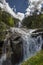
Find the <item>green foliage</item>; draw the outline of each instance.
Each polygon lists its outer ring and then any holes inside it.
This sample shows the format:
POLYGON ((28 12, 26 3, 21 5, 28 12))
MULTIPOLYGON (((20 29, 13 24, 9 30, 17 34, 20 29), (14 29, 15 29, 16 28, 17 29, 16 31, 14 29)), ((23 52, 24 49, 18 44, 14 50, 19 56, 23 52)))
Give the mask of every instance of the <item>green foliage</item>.
POLYGON ((2 21, 8 25, 9 26, 14 26, 14 19, 7 13, 3 11, 1 17, 2 15, 2 21))
POLYGON ((4 40, 6 35, 6 32, 4 32, 7 28, 6 24, 2 22, 0 22, 0 40, 4 40))
POLYGON ((4 11, 1 10, 1 7, 0 9, 0 40, 3 40, 5 38, 6 32, 2 32, 5 30, 11 27, 15 26, 18 21, 19 20, 15 19, 9 14, 4 11))
POLYGON ((7 22, 9 26, 14 26, 14 21, 12 17, 9 17, 8 20, 8 22, 7 22))
POLYGON ((28 17, 24 19, 22 24, 24 25, 22 26, 26 26, 28 28, 43 28, 43 14, 38 15, 28 16, 28 17))
POLYGON ((0 8, 0 22, 3 22, 7 25, 11 27, 15 26, 19 20, 18 19, 14 19, 12 16, 4 11, 3 12, 0 8))
POLYGON ((41 51, 35 56, 34 56, 28 60, 22 63, 21 65, 43 65, 43 50, 41 51))

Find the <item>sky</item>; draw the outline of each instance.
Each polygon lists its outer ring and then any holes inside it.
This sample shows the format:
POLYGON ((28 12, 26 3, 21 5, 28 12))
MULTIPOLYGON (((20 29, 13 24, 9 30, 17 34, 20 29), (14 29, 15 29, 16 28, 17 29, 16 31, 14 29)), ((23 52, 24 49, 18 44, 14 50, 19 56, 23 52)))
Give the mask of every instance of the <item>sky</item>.
POLYGON ((25 12, 27 11, 25 11, 28 6, 28 0, 6 0, 9 4, 12 9, 13 7, 16 8, 16 12, 26 13, 25 12))
POLYGON ((33 14, 35 10, 38 10, 37 14, 39 14, 41 11, 42 6, 43 8, 43 0, 0 0, 0 7, 5 11, 11 14, 13 17, 18 19, 22 21, 24 18, 33 14))

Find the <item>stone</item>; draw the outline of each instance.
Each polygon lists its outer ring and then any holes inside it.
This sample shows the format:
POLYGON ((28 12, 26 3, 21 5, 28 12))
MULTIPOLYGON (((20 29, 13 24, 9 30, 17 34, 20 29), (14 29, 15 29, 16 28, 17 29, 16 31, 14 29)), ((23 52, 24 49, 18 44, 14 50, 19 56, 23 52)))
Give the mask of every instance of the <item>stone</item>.
POLYGON ((43 49, 43 43, 42 45, 42 51, 43 49))
POLYGON ((12 64, 15 64, 20 62, 21 60, 22 62, 23 56, 23 46, 22 39, 19 33, 14 33, 16 34, 12 35, 10 41, 13 53, 11 57, 12 58, 11 61, 12 59, 12 64))
MULTIPOLYGON (((14 65, 13 64, 15 65, 17 62, 17 64, 21 61, 23 60, 23 44, 21 36, 22 35, 14 31, 14 33, 7 31, 6 30, 7 33, 5 38, 6 39, 2 41, 4 41, 2 46, 5 48, 6 48, 6 52, 5 52, 7 55, 9 51, 9 55, 8 55, 7 56, 6 60, 2 62, 4 63, 1 65, 7 65, 8 62, 8 65, 12 65, 10 64, 14 65), (10 55, 11 55, 10 58, 9 60, 9 56, 10 55), (9 45, 10 45, 10 46, 9 47, 9 45), (10 53, 11 53, 11 54, 10 54, 10 53)), ((3 50, 5 50, 4 48, 3 50)))

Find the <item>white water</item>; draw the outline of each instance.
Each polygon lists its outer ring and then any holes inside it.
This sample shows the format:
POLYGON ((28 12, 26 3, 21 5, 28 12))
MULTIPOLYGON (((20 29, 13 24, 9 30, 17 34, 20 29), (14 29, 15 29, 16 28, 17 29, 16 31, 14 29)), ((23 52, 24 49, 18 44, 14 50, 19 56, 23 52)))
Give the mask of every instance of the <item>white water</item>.
POLYGON ((20 20, 18 23, 18 27, 19 29, 22 25, 20 20))
POLYGON ((2 54, 2 57, 0 59, 0 65, 2 65, 3 61, 7 60, 6 59, 6 54, 2 54))
MULTIPOLYGON (((32 32, 33 32, 37 29, 32 29, 34 30, 31 29, 27 30, 23 28, 12 28, 10 29, 12 33, 17 32, 20 34, 23 40, 23 61, 26 60, 32 56, 36 54, 35 53, 41 50, 42 42, 43 44, 42 36, 40 35, 36 37, 32 38, 31 36, 32 32)), ((7 60, 6 59, 6 54, 3 54, 0 60, 0 65, 2 65, 3 61, 7 60)), ((6 51, 5 50, 5 52, 6 52, 6 51)), ((17 63, 17 65, 18 65, 18 64, 17 63)))
POLYGON ((34 31, 38 29, 31 29, 27 30, 29 29, 20 28, 16 28, 12 27, 14 28, 11 27, 10 29, 12 33, 16 32, 21 34, 22 35, 31 35, 33 31, 34 33, 34 31))
POLYGON ((37 51, 41 50, 42 43, 42 39, 41 36, 39 36, 36 38, 32 38, 26 35, 24 36, 23 37, 24 41, 23 42, 23 54, 24 54, 23 58, 24 56, 23 60, 25 60, 29 58, 34 55, 37 51))
POLYGON ((28 30, 21 28, 11 28, 12 32, 15 32, 13 31, 20 33, 23 40, 23 60, 25 60, 29 58, 35 54, 37 52, 41 50, 42 44, 43 43, 42 36, 40 35, 36 37, 32 38, 31 36, 32 32, 33 32, 38 29, 32 29, 34 30, 30 29, 28 30))

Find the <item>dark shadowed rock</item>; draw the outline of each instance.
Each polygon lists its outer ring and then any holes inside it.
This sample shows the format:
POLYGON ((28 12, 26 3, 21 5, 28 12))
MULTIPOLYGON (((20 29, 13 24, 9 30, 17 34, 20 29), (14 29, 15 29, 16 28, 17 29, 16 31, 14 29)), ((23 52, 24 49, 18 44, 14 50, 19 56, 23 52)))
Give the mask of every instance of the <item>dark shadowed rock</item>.
MULTIPOLYGON (((22 62, 23 56, 23 45, 22 41, 21 34, 14 32, 14 33, 7 31, 7 35, 8 34, 5 38, 6 40, 3 42, 0 42, 1 43, 3 43, 1 45, 2 49, 4 44, 4 48, 6 48, 6 53, 7 55, 8 53, 9 51, 9 54, 9 55, 8 55, 7 56, 6 60, 2 62, 4 63, 1 65, 12 65, 10 64, 14 65, 12 64, 16 65, 15 64, 20 62, 21 60, 22 62), (10 48, 9 46, 8 44, 10 44, 10 48), (10 53, 11 52, 13 53, 11 54, 10 53), (9 49, 11 50, 10 52, 9 49), (11 57, 10 55, 9 57, 10 54, 11 55, 11 57), (5 44, 6 44, 6 45, 5 46, 5 44), (8 63, 9 64, 7 64, 7 63, 8 63)), ((2 50, 1 49, 1 51, 2 51, 2 50)), ((0 54, 0 56, 1 56, 1 55, 0 54)))
POLYGON ((42 51, 43 49, 43 43, 42 45, 42 51))
POLYGON ((13 53, 12 56, 12 64, 15 64, 20 62, 21 60, 22 62, 23 56, 23 45, 21 35, 19 33, 15 33, 11 36, 10 41, 13 53))
POLYGON ((0 57, 1 59, 2 49, 4 41, 0 41, 0 57))

